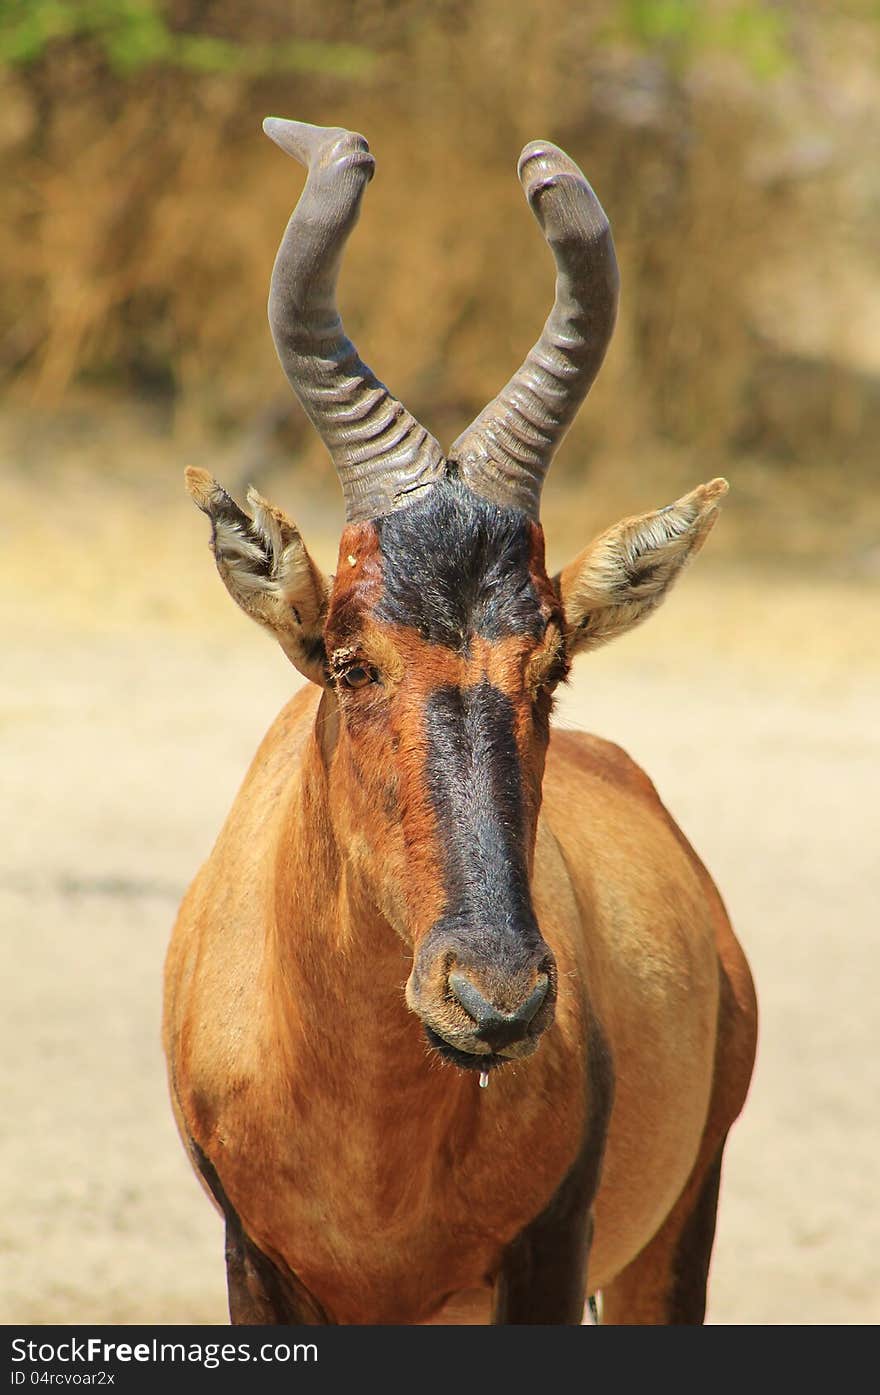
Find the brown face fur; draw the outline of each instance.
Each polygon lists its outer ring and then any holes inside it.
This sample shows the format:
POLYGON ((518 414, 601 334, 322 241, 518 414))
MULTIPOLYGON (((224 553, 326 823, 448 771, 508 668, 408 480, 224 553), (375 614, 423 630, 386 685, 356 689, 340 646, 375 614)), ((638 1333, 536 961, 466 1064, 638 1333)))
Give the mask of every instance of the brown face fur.
POLYGON ((484 1070, 531 1053, 554 1017, 556 966, 535 919, 530 886, 553 687, 567 672, 571 656, 628 630, 652 612, 711 528, 727 484, 716 479, 667 508, 625 521, 606 531, 552 582, 546 575, 542 530, 519 510, 497 507, 448 476, 387 517, 347 527, 342 537, 337 575, 330 586, 315 567, 292 520, 252 492, 253 518, 248 518, 205 472, 190 470, 186 478, 197 503, 212 518, 214 555, 226 585, 244 610, 277 635, 286 653, 305 675, 326 688, 315 731, 326 768, 335 838, 345 857, 347 894, 379 908, 414 956, 405 994, 433 1046, 462 1067, 484 1070))
POLYGON ((479 506, 471 519, 460 490, 439 520, 427 509, 423 527, 449 529, 473 557, 471 605, 444 605, 443 559, 410 604, 406 581, 392 571, 427 559, 411 557, 411 526, 361 524, 345 529, 324 632, 329 703, 336 705, 335 740, 326 754, 334 825, 356 874, 415 957, 406 998, 428 1028, 429 1039, 462 1065, 486 1068, 530 1054, 553 1015, 556 967, 534 919, 529 890, 553 687, 567 670, 560 603, 545 573, 542 530, 523 518, 506 519, 498 544, 509 549, 508 565, 498 570, 496 543, 485 534, 498 510, 479 506), (470 984, 498 1018, 479 1036, 481 1000, 467 997, 470 984), (534 1012, 526 1025, 508 1021, 531 997, 534 1012), (449 986, 456 971, 467 979, 462 990, 475 1016, 449 986))

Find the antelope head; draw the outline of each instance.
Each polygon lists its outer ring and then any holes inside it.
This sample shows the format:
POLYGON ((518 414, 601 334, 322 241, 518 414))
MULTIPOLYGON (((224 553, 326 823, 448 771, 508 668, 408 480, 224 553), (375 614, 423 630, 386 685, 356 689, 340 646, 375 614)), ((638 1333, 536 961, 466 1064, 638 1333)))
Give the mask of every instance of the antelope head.
POLYGON ((518 176, 557 265, 555 301, 540 337, 518 372, 446 453, 363 363, 343 330, 335 299, 338 269, 375 164, 363 136, 271 118, 263 126, 274 142, 308 168, 307 182, 282 240, 272 276, 268 315, 279 358, 295 393, 330 452, 342 486, 347 516, 335 577, 321 575, 293 522, 251 490, 248 516, 205 471, 188 470, 189 490, 212 522, 215 559, 228 591, 246 612, 275 634, 293 665, 324 690, 317 727, 334 831, 355 894, 367 894, 413 954, 405 1000, 422 1021, 429 1044, 458 1066, 484 1072, 532 1054, 555 1017, 556 964, 533 911, 530 882, 553 695, 575 656, 631 628, 654 610, 714 522, 726 484, 717 479, 661 510, 625 520, 604 532, 555 578, 547 574, 538 504, 549 462, 600 368, 615 322, 619 276, 608 219, 581 171, 563 151, 545 140, 529 143, 519 159, 518 176))

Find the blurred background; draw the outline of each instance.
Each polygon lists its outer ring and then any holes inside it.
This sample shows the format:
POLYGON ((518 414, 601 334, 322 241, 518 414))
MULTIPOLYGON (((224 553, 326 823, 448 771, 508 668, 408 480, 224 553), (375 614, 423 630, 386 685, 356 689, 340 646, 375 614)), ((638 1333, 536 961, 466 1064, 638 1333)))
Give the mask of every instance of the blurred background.
POLYGON ((185 464, 206 465, 240 498, 251 480, 296 517, 321 563, 332 569, 343 510, 327 457, 282 379, 264 311, 272 259, 304 175, 260 133, 267 113, 362 130, 378 161, 339 287, 346 327, 365 359, 446 446, 520 364, 552 302, 553 266, 514 174, 520 147, 538 135, 557 141, 582 165, 612 221, 622 276, 621 318, 604 369, 553 465, 543 508, 552 565, 622 514, 658 506, 719 473, 733 486, 720 524, 681 591, 650 627, 581 666, 559 716, 628 745, 716 874, 755 967, 765 1016, 758 1076, 730 1155, 710 1316, 714 1322, 880 1321, 880 1249, 867 1221, 878 1158, 875 1049, 876 811, 880 564, 880 165, 880 8, 875 0, 422 0, 1 0, 0 139, 5 213, 0 228, 0 493, 4 519, 0 605, 7 662, 0 684, 4 781, 0 905, 12 964, 0 1054, 7 1103, 3 1171, 19 1201, 0 1222, 0 1312, 7 1321, 223 1321, 222 1237, 173 1136, 158 1047, 161 960, 177 900, 216 832, 260 736, 298 677, 233 611, 210 565, 206 528, 181 489, 185 464))
POLYGON ((220 453, 234 480, 293 465, 315 489, 326 483, 325 456, 280 378, 264 316, 268 272, 302 176, 260 133, 261 117, 271 112, 365 131, 379 164, 346 264, 341 293, 347 324, 366 357, 442 442, 452 439, 494 393, 537 334, 551 300, 552 266, 514 176, 520 146, 537 135, 552 137, 581 162, 611 217, 624 276, 620 323, 606 368, 559 458, 556 476, 627 506, 655 474, 666 489, 736 467, 735 521, 715 547, 859 576, 880 572, 876 478, 880 415, 880 262, 877 239, 880 172, 865 156, 880 113, 876 1, 656 0, 546 0, 539 5, 498 0, 256 0, 3 0, 0 132, 4 180, 0 361, 12 460, 66 457, 86 437, 94 472, 112 473, 149 445, 220 453))

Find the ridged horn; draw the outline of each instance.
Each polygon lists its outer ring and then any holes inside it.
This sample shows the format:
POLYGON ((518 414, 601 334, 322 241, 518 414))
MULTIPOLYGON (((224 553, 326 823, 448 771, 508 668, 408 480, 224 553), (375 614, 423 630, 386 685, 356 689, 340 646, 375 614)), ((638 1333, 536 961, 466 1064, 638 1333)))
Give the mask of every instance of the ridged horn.
POLYGON ((519 508, 538 521, 542 484, 553 455, 598 373, 614 328, 619 286, 618 270, 609 222, 596 196, 580 169, 562 150, 545 140, 528 143, 518 161, 518 174, 531 207, 555 258, 557 270, 555 302, 541 335, 518 372, 453 445, 449 453, 450 464, 474 492, 502 506, 519 508))
POLYGON ((340 128, 328 128, 268 117, 262 128, 278 146, 308 168, 306 184, 284 234, 273 268, 269 302, 269 322, 280 362, 298 398, 329 451, 341 481, 349 523, 381 517, 402 506, 446 472, 446 462, 437 442, 398 402, 359 357, 353 344, 345 335, 336 302, 336 288, 344 247, 359 215, 363 191, 373 174, 375 161, 363 136, 340 128))

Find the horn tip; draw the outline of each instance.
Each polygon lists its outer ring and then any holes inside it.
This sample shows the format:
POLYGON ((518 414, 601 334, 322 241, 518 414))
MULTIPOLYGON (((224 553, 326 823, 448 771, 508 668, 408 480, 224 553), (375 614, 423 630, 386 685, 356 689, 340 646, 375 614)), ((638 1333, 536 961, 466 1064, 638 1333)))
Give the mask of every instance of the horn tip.
POLYGON ((324 171, 331 169, 338 173, 344 170, 360 169, 368 182, 373 177, 375 163, 365 136, 341 127, 324 127, 276 117, 266 117, 262 124, 263 131, 280 149, 311 170, 317 168, 324 171))
POLYGON ((575 161, 560 147, 546 138, 531 140, 523 149, 517 163, 517 175, 522 183, 534 179, 536 170, 542 170, 546 172, 564 172, 584 177, 575 161), (537 167, 529 171, 529 166, 537 167))
POLYGON ((279 117, 269 116, 262 121, 262 130, 273 142, 288 153, 292 153, 290 147, 290 138, 293 133, 291 128, 295 128, 299 124, 279 117))

